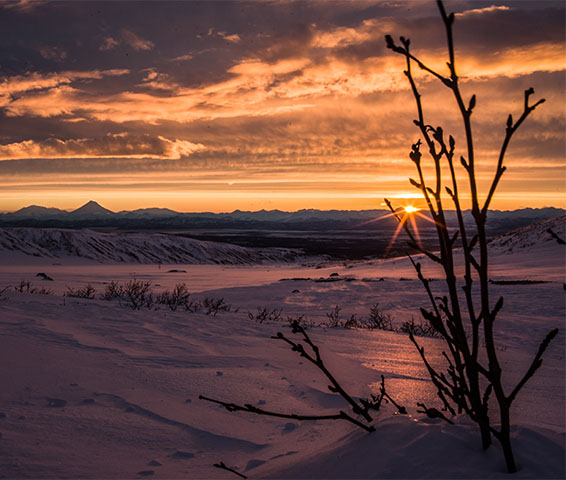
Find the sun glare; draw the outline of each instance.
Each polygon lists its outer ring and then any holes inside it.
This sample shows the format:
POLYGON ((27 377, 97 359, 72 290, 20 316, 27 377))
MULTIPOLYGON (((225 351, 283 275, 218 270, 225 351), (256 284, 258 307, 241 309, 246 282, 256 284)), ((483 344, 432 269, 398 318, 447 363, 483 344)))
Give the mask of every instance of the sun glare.
POLYGON ((404 206, 404 211, 409 214, 411 214, 419 211, 420 209, 416 207, 408 205, 410 206, 404 206))

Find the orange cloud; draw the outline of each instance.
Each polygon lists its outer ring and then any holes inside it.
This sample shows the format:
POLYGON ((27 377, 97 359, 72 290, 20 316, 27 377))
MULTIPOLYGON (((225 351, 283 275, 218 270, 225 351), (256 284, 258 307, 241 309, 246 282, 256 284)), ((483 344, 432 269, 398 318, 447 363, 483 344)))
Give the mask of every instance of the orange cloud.
POLYGON ((7 160, 41 158, 139 158, 162 159, 177 159, 188 156, 193 153, 205 149, 204 145, 176 139, 172 140, 163 137, 146 134, 136 135, 125 133, 109 134, 100 138, 90 138, 62 140, 55 138, 51 138, 38 142, 30 140, 0 146, 0 160, 7 160))
POLYGON ((474 15, 479 15, 487 13, 492 13, 498 11, 507 11, 511 8, 507 6, 499 6, 491 5, 493 6, 483 8, 467 10, 463 12, 455 13, 455 16, 461 16, 459 17, 474 15))
POLYGON ((99 50, 104 51, 111 50, 117 46, 119 45, 119 41, 115 39, 112 37, 107 37, 102 41, 104 42, 100 45, 99 50))
POLYGON ((140 51, 152 50, 155 46, 153 42, 144 39, 130 30, 126 29, 121 29, 120 33, 123 40, 126 44, 135 50, 140 51))
POLYGON ((73 71, 66 71, 58 73, 43 74, 34 72, 30 74, 5 77, 0 81, 0 101, 6 101, 8 96, 25 92, 41 90, 53 88, 62 85, 68 85, 78 80, 87 80, 100 79, 106 76, 121 76, 131 72, 127 69, 113 69, 109 70, 73 71))

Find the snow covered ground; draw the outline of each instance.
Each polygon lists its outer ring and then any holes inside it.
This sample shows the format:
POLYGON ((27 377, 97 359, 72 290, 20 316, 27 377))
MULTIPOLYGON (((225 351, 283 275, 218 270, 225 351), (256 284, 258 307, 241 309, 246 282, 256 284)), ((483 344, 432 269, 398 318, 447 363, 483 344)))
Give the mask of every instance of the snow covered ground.
MULTIPOLYGON (((425 294, 406 259, 366 262, 230 266, 220 265, 157 265, 99 264, 74 258, 24 257, 4 254, 0 274, 0 288, 25 281, 53 290, 54 296, 5 291, 0 306, 0 475, 9 478, 238 478, 232 473, 212 467, 220 461, 252 478, 508 478, 498 445, 482 453, 475 427, 462 417, 453 426, 417 413, 416 401, 440 407, 421 361, 406 335, 392 332, 313 327, 309 331, 330 370, 352 395, 365 397, 379 389, 380 375, 384 374, 388 391, 410 414, 398 416, 390 404, 375 415, 376 432, 369 434, 345 421, 300 422, 226 411, 217 405, 197 399, 199 395, 290 413, 331 414, 348 407, 339 396, 328 391, 326 378, 282 342, 269 338, 279 330, 291 336, 285 317, 303 315, 317 325, 339 304, 344 319, 355 313, 362 320, 376 302, 398 325, 414 316, 419 321, 418 307, 427 306, 425 294), (101 293, 108 282, 135 279, 151 281, 156 292, 184 281, 195 298, 222 297, 232 308, 215 316, 199 312, 172 311, 167 308, 132 310, 118 300, 83 299, 62 296, 68 287, 78 288, 90 283, 101 293), (259 308, 282 309, 281 319, 259 323, 250 318, 259 308), (35 276, 43 272, 54 281, 35 276)), ((498 281, 536 280, 548 283, 493 284, 494 295, 504 295, 506 304, 496 324, 498 345, 508 386, 514 385, 522 376, 547 331, 558 326, 561 330, 545 355, 543 365, 519 395, 512 412, 514 445, 519 468, 516 478, 565 478, 565 357, 564 247, 544 234, 549 225, 564 238, 564 219, 517 234, 505 243, 493 242, 492 277, 498 281)), ((419 339, 434 360, 440 361, 441 341, 431 338, 419 339)), ((438 279, 440 273, 425 262, 425 276, 438 279)), ((432 281, 435 292, 441 293, 442 282, 432 281)))
POLYGON ((0 253, 18 259, 31 257, 87 261, 104 264, 130 263, 137 264, 227 264, 238 265, 296 261, 302 257, 299 251, 281 248, 253 249, 225 243, 201 241, 176 235, 167 235, 155 233, 102 233, 89 230, 30 228, 0 228, 0 253))

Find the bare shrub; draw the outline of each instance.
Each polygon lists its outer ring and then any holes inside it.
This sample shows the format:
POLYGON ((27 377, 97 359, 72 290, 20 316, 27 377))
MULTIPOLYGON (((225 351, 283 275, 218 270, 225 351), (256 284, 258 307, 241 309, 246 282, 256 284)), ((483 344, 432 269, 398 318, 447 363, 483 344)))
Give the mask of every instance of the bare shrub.
POLYGON ((396 330, 397 332, 404 333, 415 336, 430 337, 439 337, 439 334, 432 324, 431 325, 428 321, 416 323, 414 317, 411 317, 411 319, 402 323, 400 327, 396 330))
POLYGON ((231 305, 225 303, 224 298, 206 297, 202 301, 202 305, 205 310, 205 314, 215 316, 220 312, 231 311, 231 305))
POLYGON ((292 316, 287 316, 286 320, 290 325, 291 326, 296 323, 298 325, 305 329, 309 328, 314 326, 314 323, 303 315, 299 315, 294 317, 292 316))
POLYGON ((494 333, 495 321, 503 306, 503 296, 493 303, 489 280, 489 260, 486 224, 490 206, 499 183, 506 170, 504 162, 507 149, 514 134, 531 113, 543 103, 544 99, 531 103, 534 88, 525 89, 523 110, 518 117, 507 116, 505 132, 492 177, 485 192, 480 191, 481 183, 476 172, 475 147, 477 142, 472 133, 472 116, 476 103, 476 95, 464 100, 456 71, 453 26, 456 17, 453 13, 447 14, 442 1, 437 0, 447 40, 448 49, 447 74, 430 68, 412 53, 409 38, 401 37, 398 45, 389 34, 385 38, 387 48, 404 57, 406 63, 405 72, 416 104, 417 118, 414 123, 418 128, 430 159, 428 166, 423 158, 421 138, 413 145, 409 157, 416 169, 417 179, 409 179, 410 183, 420 191, 435 225, 440 252, 434 253, 423 247, 416 232, 412 232, 404 217, 386 200, 388 207, 403 226, 410 240, 410 246, 424 254, 443 269, 446 295, 436 298, 431 291, 429 280, 423 276, 420 264, 413 261, 417 274, 429 297, 430 309, 420 309, 424 319, 432 325, 443 339, 448 353, 443 352, 448 363, 442 369, 436 369, 429 363, 424 351, 411 332, 409 337, 418 350, 445 409, 452 414, 464 413, 478 425, 484 450, 491 445, 493 435, 500 442, 509 474, 517 471, 510 438, 510 408, 518 393, 542 363, 542 356, 559 329, 555 329, 547 333, 524 376, 508 394, 502 381, 502 366, 498 357, 494 333), (440 81, 454 99, 463 125, 464 139, 462 152, 456 153, 456 140, 440 126, 433 126, 425 115, 420 92, 412 72, 414 65, 440 81), (458 228, 451 232, 447 224, 445 200, 451 201, 456 212, 458 228), (490 396, 493 392, 499 415, 499 428, 494 427, 488 413, 490 396), (464 196, 470 199, 473 227, 466 224, 461 200, 464 196), (464 274, 462 279, 457 278, 456 255, 463 256, 464 274), (481 336, 485 341, 485 348, 479 346, 481 336), (461 242, 461 250, 455 249, 456 241, 461 242), (448 174, 446 178, 441 175, 444 169, 448 174), (447 177, 449 185, 442 184, 447 177), (463 288, 464 298, 460 296, 463 288))
POLYGON ((7 299, 7 298, 4 294, 9 288, 9 286, 3 287, 5 288, 0 289, 0 301, 6 301, 7 299))
POLYGON ((366 324, 367 328, 372 329, 376 329, 390 331, 394 331, 393 323, 391 315, 386 313, 382 310, 380 308, 378 303, 376 303, 370 307, 369 318, 368 322, 366 324))
POLYGON ((151 286, 152 285, 150 281, 143 281, 134 279, 127 282, 123 287, 123 297, 127 306, 134 310, 138 310, 143 307, 148 308, 152 308, 154 301, 151 286))
POLYGON ((190 294, 185 283, 179 283, 171 290, 166 290, 156 296, 156 303, 165 305, 173 311, 177 311, 177 308, 182 308, 187 311, 195 311, 198 307, 198 303, 190 298, 190 294))
POLYGON ((327 318, 327 322, 323 322, 321 325, 333 328, 336 327, 342 326, 342 320, 340 314, 340 313, 342 309, 339 305, 335 305, 334 309, 330 312, 326 313, 327 318))
POLYGON ((257 313, 248 312, 248 316, 250 320, 254 320, 258 323, 262 323, 265 321, 276 321, 280 319, 282 314, 282 309, 271 309, 264 307, 257 307, 257 313))
POLYGON ((108 284, 107 284, 104 291, 100 296, 101 299, 109 301, 118 298, 122 298, 124 295, 124 288, 118 281, 112 281, 108 284))
POLYGON ((37 294, 46 295, 53 295, 53 290, 43 287, 39 288, 32 285, 30 281, 21 280, 17 286, 14 286, 14 292, 25 293, 37 294))
POLYGON ((351 329, 360 328, 361 324, 356 314, 351 314, 349 319, 346 320, 340 325, 347 329, 351 329))
POLYGON ((90 283, 83 287, 77 288, 67 287, 67 291, 64 296, 71 297, 81 298, 88 299, 95 299, 96 290, 90 283))

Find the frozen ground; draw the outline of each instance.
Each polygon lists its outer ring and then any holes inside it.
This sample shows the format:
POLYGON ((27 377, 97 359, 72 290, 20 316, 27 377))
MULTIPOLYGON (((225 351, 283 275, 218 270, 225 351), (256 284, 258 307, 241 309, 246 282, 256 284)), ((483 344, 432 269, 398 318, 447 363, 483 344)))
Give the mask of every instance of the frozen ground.
MULTIPOLYGON (((317 324, 338 304, 343 316, 367 317, 370 306, 376 303, 398 323, 418 316, 418 307, 427 305, 424 293, 405 259, 378 262, 223 267, 216 265, 106 265, 65 258, 55 259, 8 256, 0 268, 0 286, 17 285, 22 279, 53 290, 54 296, 5 291, 0 308, 0 476, 11 478, 238 478, 211 465, 221 461, 252 478, 508 478, 498 446, 482 453, 475 428, 462 418, 453 426, 417 414, 416 401, 439 406, 420 359, 406 335, 389 332, 316 327, 309 330, 330 369, 352 395, 365 397, 377 391, 381 373, 385 376, 389 393, 408 409, 409 416, 396 415, 390 405, 375 415, 376 432, 368 434, 346 422, 300 422, 226 411, 220 407, 197 399, 201 395, 286 412, 326 414, 348 407, 339 396, 330 393, 320 373, 281 342, 269 338, 279 330, 291 335, 284 317, 303 314, 317 324), (196 297, 223 297, 233 308, 216 316, 168 310, 131 310, 117 301, 89 300, 61 296, 68 286, 79 287, 90 283, 101 292, 106 281, 134 279, 152 280, 156 292, 184 281, 196 297), (248 317, 260 307, 283 309, 282 320, 258 323, 248 317), (42 271, 55 280, 47 281, 35 276, 42 271)), ((564 247, 546 238, 544 226, 493 246, 492 275, 495 280, 537 280, 549 283, 493 285, 494 295, 505 295, 505 306, 496 326, 506 382, 511 386, 523 375, 546 332, 557 325, 561 330, 547 352, 541 369, 520 393, 513 410, 515 448, 520 470, 516 478, 565 478, 565 355, 564 247)), ((424 337, 420 342, 440 362, 440 341, 424 337)), ((434 279, 439 274, 427 264, 426 275, 434 279)), ((563 237, 563 221, 551 226, 563 237)), ((441 281, 430 283, 440 293, 441 281)))

